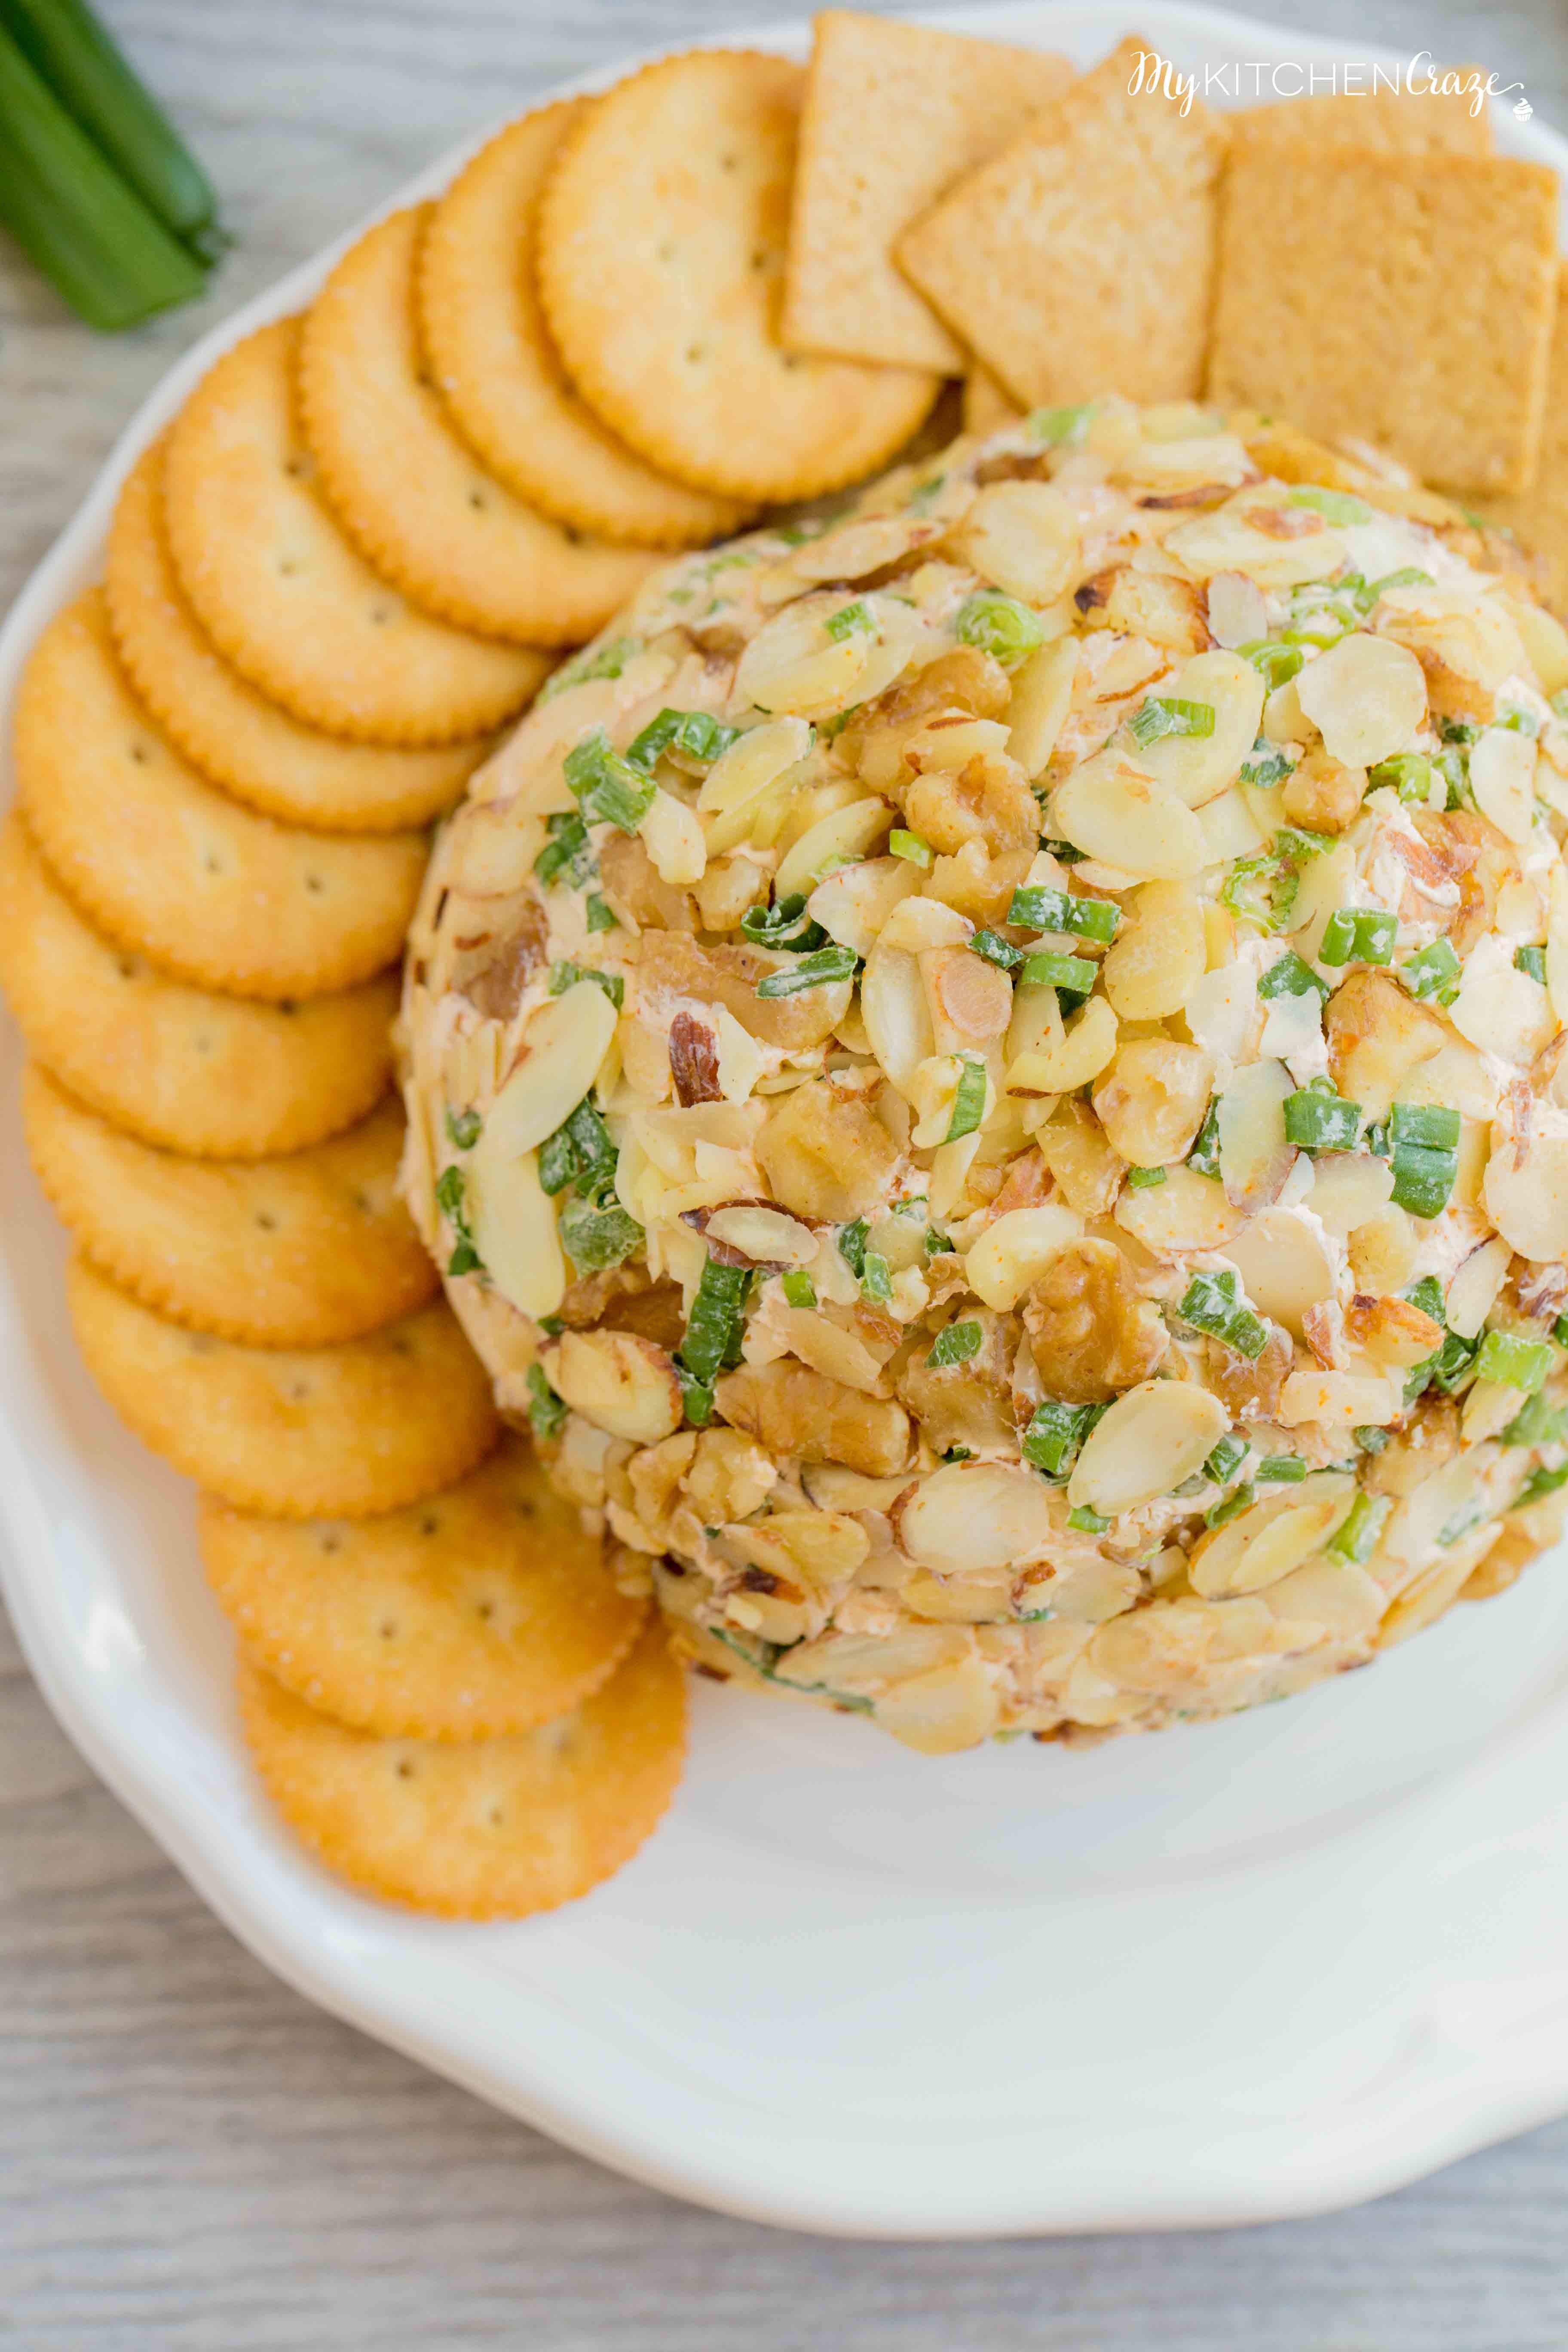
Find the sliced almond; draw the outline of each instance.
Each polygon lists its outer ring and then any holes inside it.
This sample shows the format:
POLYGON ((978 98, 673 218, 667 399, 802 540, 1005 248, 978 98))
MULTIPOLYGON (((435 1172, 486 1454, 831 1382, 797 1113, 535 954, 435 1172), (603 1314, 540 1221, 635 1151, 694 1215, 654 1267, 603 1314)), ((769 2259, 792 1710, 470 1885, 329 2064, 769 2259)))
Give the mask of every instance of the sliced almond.
POLYGON ((1058 1254, 1083 1234, 1083 1218, 1061 1203, 1048 1202, 1006 1212, 988 1224, 968 1251, 964 1263, 968 1285, 984 1304, 1002 1312, 1012 1308, 1058 1254))
POLYGON ((591 1087, 616 1031, 617 1014, 606 993, 593 982, 581 981, 535 1009, 524 1029, 521 1057, 484 1117, 483 1139, 500 1160, 515 1160, 554 1132, 591 1087))
POLYGON ((1068 1484, 1068 1503, 1112 1517, 1168 1493, 1197 1470, 1228 1424, 1228 1412, 1218 1398, 1192 1381, 1152 1380, 1124 1392, 1110 1406, 1086 1440, 1068 1484))
POLYGON ((1053 793, 1050 812, 1052 830, 1093 859, 1103 860, 1135 879, 1183 879, 1199 873, 1209 861, 1207 846, 1196 817, 1177 793, 1120 752, 1106 751, 1081 763, 1053 793))
POLYGON ((1248 1297, 1262 1314, 1283 1326, 1297 1339, 1304 1339, 1304 1318, 1314 1307, 1336 1296, 1336 1271, 1331 1253, 1311 1221, 1289 1209, 1265 1208, 1226 1246, 1226 1254, 1237 1269, 1248 1297))
POLYGON ((1047 482, 1004 479, 981 489, 949 538, 957 553, 989 583, 1027 604, 1047 605, 1073 582, 1081 547, 1077 514, 1070 499, 1047 482))
POLYGON ((551 1384, 572 1409, 611 1435, 642 1446, 655 1444, 681 1426, 683 1412, 680 1391, 668 1354, 652 1342, 630 1333, 600 1329, 564 1332, 541 1359, 551 1384))
POLYGON ((1068 635, 1037 649, 1014 674, 1012 694, 1007 713, 1007 752, 1031 782, 1041 775, 1047 766, 1069 709, 1077 670, 1079 646, 1077 638, 1068 635))
POLYGON ((910 1558, 939 1573, 952 1575, 1017 1564, 1040 1553, 1053 1539, 1051 1489, 1032 1470, 1003 1464, 961 1463, 942 1465, 913 1486, 896 1513, 898 1542, 910 1558))
POLYGON ((1140 765, 1165 783, 1189 808, 1199 809, 1232 784, 1258 734, 1265 696, 1264 681, 1254 665, 1234 651, 1220 650, 1197 654, 1158 687, 1158 699, 1190 702, 1210 709, 1214 715, 1213 732, 1204 736, 1168 735, 1139 750, 1140 765))
POLYGON ((1218 1099, 1219 1170, 1226 1195, 1233 1205, 1251 1211, 1276 1201, 1296 1159, 1296 1148, 1286 1139, 1283 1106, 1295 1085, 1282 1063, 1271 1059, 1254 1062, 1237 1069, 1218 1099))
POLYGON ((1528 845, 1534 831, 1536 747, 1533 738, 1511 728, 1489 727, 1472 746, 1468 771, 1479 809, 1512 844, 1528 845))
POLYGON ((1295 681, 1300 709, 1318 729, 1331 756, 1351 767, 1367 768, 1412 744, 1426 709, 1426 683, 1419 662, 1406 647, 1359 630, 1349 635, 1305 666, 1295 681))
POLYGON ((786 852, 774 877, 775 898, 782 898, 796 894, 810 895, 830 866, 840 858, 856 859, 866 856, 886 838, 894 814, 887 803, 877 798, 866 798, 828 813, 806 829, 786 852))

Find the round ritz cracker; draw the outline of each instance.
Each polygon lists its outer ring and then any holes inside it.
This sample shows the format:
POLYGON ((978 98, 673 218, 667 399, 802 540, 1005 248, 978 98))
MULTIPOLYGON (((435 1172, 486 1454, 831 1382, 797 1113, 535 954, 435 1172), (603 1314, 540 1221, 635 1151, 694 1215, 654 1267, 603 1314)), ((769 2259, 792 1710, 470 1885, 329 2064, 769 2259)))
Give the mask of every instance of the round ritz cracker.
POLYGON ((347 740, 310 729, 258 692, 216 651, 196 623, 178 584, 165 545, 161 516, 163 440, 145 450, 121 485, 109 534, 105 562, 106 609, 117 652, 138 696, 166 735, 201 772, 246 803, 281 820, 328 832, 380 833, 425 824, 454 804, 469 775, 495 747, 493 733, 431 748, 398 749, 347 740))
POLYGON ((18 689, 14 740, 18 802, 36 841, 76 902, 114 940, 152 956, 164 971, 195 984, 247 996, 284 998, 331 992, 367 978, 396 961, 418 891, 429 845, 419 831, 356 840, 306 832, 244 809, 205 781, 162 737, 134 699, 112 650, 101 589, 92 588, 51 621, 31 653, 18 689))
POLYGON ((555 646, 579 643, 595 634, 631 595, 656 559, 648 553, 570 534, 532 509, 486 470, 454 429, 424 370, 415 308, 415 263, 427 205, 395 213, 372 228, 344 255, 305 318, 299 350, 299 409, 322 494, 343 529, 382 575, 444 620, 487 635, 555 646))
POLYGON ((786 353, 776 340, 804 71, 790 61, 755 52, 695 50, 647 68, 601 98, 568 133, 540 203, 538 280, 544 314, 570 375, 604 422, 652 464, 699 488, 740 499, 782 501, 837 489, 881 467, 912 435, 935 401, 942 379, 934 373, 786 353))
POLYGON ((256 1161, 202 1161, 152 1148, 121 1132, 74 1099, 35 1064, 27 1065, 22 1083, 23 1131, 40 1189, 93 1265, 143 1304, 190 1327, 246 1344, 286 1348, 318 1347, 353 1339, 415 1311, 433 1295, 438 1277, 395 1188, 405 1126, 401 1105, 392 1095, 347 1133, 296 1153, 256 1161))
POLYGON ((367 1893, 448 1918, 500 1919, 544 1911, 582 1895, 626 1863, 658 1825, 674 1796, 685 1758, 685 1684, 655 1617, 611 1679, 573 1713, 515 1737, 457 1745, 371 1738, 316 1714, 242 1654, 237 1688, 242 1726, 258 1777, 291 1830, 324 1864, 367 1893))
POLYGON ((580 1513, 556 1496, 526 1444, 512 1437, 459 1485, 405 1508, 371 1519, 289 1521, 244 1513, 204 1496, 198 1535, 208 1580, 250 1655, 289 1692, 318 1712, 375 1737, 459 1741, 516 1735, 574 1708, 608 1678, 635 1639, 647 1605, 616 1587, 608 1547, 583 1531, 580 1513))
POLYGON ((253 1159, 316 1143, 361 1119, 386 1089, 391 1073, 390 1028, 398 1005, 395 973, 298 1004, 261 1003, 200 990, 168 978, 138 954, 118 948, 90 927, 52 879, 15 810, 0 828, 0 982, 31 1055, 89 1108, 146 1142, 201 1157, 253 1159))
POLYGON ((78 1253, 67 1271, 67 1299, 74 1332, 89 1372, 110 1405, 144 1444, 199 1485, 241 1508, 282 1517, 360 1516, 395 1508, 448 1486, 473 1467, 494 1442, 497 1424, 486 1375, 444 1300, 370 1334, 319 1349, 250 1348, 166 1320, 119 1288, 78 1253))
POLYGON ((420 240, 416 277, 422 336, 430 373, 458 428, 499 479, 557 521, 619 541, 663 549, 696 546, 736 532, 745 519, 745 507, 678 484, 653 471, 605 431, 575 394, 548 336, 535 291, 533 239, 538 197, 563 137, 591 104, 579 99, 545 108, 511 123, 479 152, 435 205, 420 240))
MULTIPOLYGON (((495 726, 524 707, 545 675, 546 657, 535 649, 465 635, 414 607, 363 561, 312 484, 312 466, 299 432, 293 387, 299 322, 291 318, 263 328, 236 345, 209 371, 168 433, 163 466, 163 520, 173 566, 199 625, 249 682, 310 725, 366 741, 394 745, 446 743, 495 726)), ((418 499, 423 486, 410 479, 404 495, 418 499)))

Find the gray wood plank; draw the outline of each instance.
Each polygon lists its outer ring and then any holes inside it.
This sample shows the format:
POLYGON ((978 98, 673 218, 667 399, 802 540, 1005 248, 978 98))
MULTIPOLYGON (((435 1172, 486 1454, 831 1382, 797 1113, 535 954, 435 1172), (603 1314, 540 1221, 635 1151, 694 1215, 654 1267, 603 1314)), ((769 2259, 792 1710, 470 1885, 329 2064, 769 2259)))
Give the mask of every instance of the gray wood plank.
MULTIPOLYGON (((1215 2235, 949 2247, 870 2247, 795 2238, 684 2209, 576 2159, 303 2004, 238 1948, 68 1748, 0 1628, 0 2337, 37 2352, 289 2352, 528 2344, 538 2352, 801 2352, 824 2345, 876 2352, 1037 2346, 1060 2352, 1157 2345, 1174 2352, 1535 2352, 1568 2341, 1568 2123, 1543 2129, 1373 2207, 1318 2221, 1215 2235)), ((84 488, 136 401, 195 333, 382 197, 428 155, 554 77, 647 45, 725 26, 746 0, 110 0, 107 11, 210 162, 239 241, 208 303, 120 341, 95 341, 0 254, 0 598, 12 594, 84 488)), ((1491 7, 1317 0, 1312 29, 1484 61, 1523 81, 1537 110, 1568 123, 1568 30, 1556 0, 1491 7)))

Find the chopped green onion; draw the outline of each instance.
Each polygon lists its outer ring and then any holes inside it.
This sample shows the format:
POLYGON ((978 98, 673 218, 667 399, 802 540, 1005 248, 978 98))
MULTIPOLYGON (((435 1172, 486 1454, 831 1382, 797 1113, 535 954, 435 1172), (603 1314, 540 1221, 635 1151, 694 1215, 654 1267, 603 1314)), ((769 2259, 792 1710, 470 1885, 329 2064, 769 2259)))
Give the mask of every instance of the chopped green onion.
POLYGON ((810 951, 823 945, 827 934, 808 916, 806 897, 794 892, 770 908, 752 906, 741 917, 740 929, 747 939, 756 944, 796 953, 810 951))
POLYGON ((858 1280, 862 1275, 869 1228, 867 1219, 861 1218, 843 1226, 837 1237, 837 1245, 839 1253, 858 1280))
POLYGON ((953 627, 959 640, 994 656, 1005 667, 1015 667, 1044 642, 1044 629, 1038 617, 1027 605, 997 591, 981 591, 970 595, 960 608, 953 627))
POLYGON ((1350 1563, 1363 1565, 1371 1555, 1392 1506, 1391 1497, 1375 1497, 1359 1490, 1344 1520, 1326 1548, 1332 1555, 1350 1563))
POLYGON ((1205 1461, 1203 1466, 1205 1475, 1214 1483, 1222 1486, 1228 1484, 1250 1451, 1247 1442, 1228 1432, 1218 1440, 1205 1461))
POLYGON ((954 1253, 955 1246, 951 1238, 933 1228, 928 1228, 924 1237, 923 1247, 927 1256, 954 1253))
POLYGON ((1459 1112, 1441 1106, 1394 1104, 1388 1123, 1390 1157, 1394 1181, 1392 1197, 1394 1203, 1427 1221, 1438 1215, 1446 1205, 1458 1176, 1458 1146, 1461 1126, 1459 1112))
POLYGON ((785 1271, 782 1278, 782 1285, 787 1306, 795 1310, 814 1310, 817 1304, 817 1297, 812 1277, 803 1270, 785 1271))
POLYGON ((800 956, 792 967, 767 973, 757 984, 755 992, 760 999, 784 998, 817 987, 853 979, 859 961, 850 948, 833 944, 800 956))
POLYGON ((1562 1408, 1551 1406, 1542 1393, 1530 1393, 1520 1411, 1501 1433, 1501 1443, 1510 1446, 1554 1444, 1563 1442, 1568 1416, 1562 1408))
POLYGON ((863 600, 857 599, 828 616, 824 625, 826 635, 835 642, 841 642, 858 632, 869 632, 874 626, 872 615, 863 600))
POLYGON ((1037 442, 1048 446, 1077 446, 1084 440, 1097 406, 1092 404, 1040 408, 1030 413, 1024 421, 1024 428, 1037 442))
POLYGON ((1092 1404, 1075 1405, 1048 1398, 1037 1406, 1021 1441, 1022 1458, 1052 1480, 1066 1480, 1074 1465, 1086 1437, 1108 1408, 1092 1404))
POLYGON ((590 877, 595 869, 584 819, 578 812, 557 812, 546 819, 547 845, 533 861, 533 872, 546 887, 564 875, 569 885, 579 886, 590 877))
POLYGON ((709 712, 692 709, 683 710, 667 707, 639 732, 628 748, 627 758, 638 765, 650 770, 658 757, 669 751, 703 764, 711 764, 738 740, 740 730, 719 720, 709 712))
POLYGON ((1259 671, 1268 689, 1273 689, 1293 678, 1301 668, 1304 657, 1300 648, 1264 639, 1243 645, 1237 650, 1259 671))
POLYGON ((1121 911, 1110 899, 1067 893, 1045 885, 1022 886, 1015 890, 1006 919, 1009 924, 1036 930, 1079 936, 1109 944, 1115 937, 1121 919, 1121 911))
POLYGON ((944 1141, 952 1142, 978 1129, 984 1114, 987 1083, 985 1062, 975 1056, 964 1055, 944 1141))
POLYGON ((1513 960, 1515 968, 1543 986, 1546 982, 1545 951, 1540 945, 1525 945, 1517 950, 1513 960))
POLYGON ((1407 586, 1428 586, 1434 584, 1431 575, 1418 567, 1407 566, 1394 571, 1368 584, 1366 593, 1370 603, 1374 603, 1385 593, 1393 589, 1407 586))
POLYGON ((1387 1428, 1373 1424, 1363 1424, 1353 1427, 1352 1434, 1357 1446, 1364 1453, 1375 1455, 1386 1449, 1391 1438, 1391 1433, 1387 1428))
POLYGON ((469 1108, 455 1112, 448 1108, 445 1115, 445 1129, 448 1139, 458 1150, 470 1150, 480 1136, 482 1123, 479 1113, 469 1108))
POLYGON ((1308 1151, 1350 1151, 1355 1150, 1362 1116, 1360 1104, 1312 1087, 1295 1091, 1284 1099, 1283 1113, 1287 1141, 1308 1151))
POLYGON ((1228 1268, 1217 1274, 1200 1272, 1192 1275, 1177 1312, 1194 1328, 1217 1339, 1249 1360, 1257 1360, 1268 1344, 1268 1328, 1251 1308, 1239 1303, 1237 1274, 1228 1268))
POLYGON ((649 777, 629 760, 613 751, 604 728, 595 728, 566 754, 563 764, 566 783, 577 801, 586 824, 608 821, 628 835, 636 832, 653 803, 658 789, 649 777))
POLYGON ((1186 1159, 1186 1164, 1199 1173, 1216 1181, 1220 1178, 1217 1098, 1213 1098, 1186 1159))
POLYGON ((597 891, 586 894, 584 908, 585 927, 590 935, 605 932, 619 928, 618 920, 603 896, 597 891))
POLYGON ((552 997, 562 995, 579 982, 587 981, 598 986, 618 1010, 624 1005, 625 983, 621 976, 609 974, 597 968, 583 967, 569 960, 557 960, 551 964, 547 991, 552 997))
POLYGON ((1320 951, 1321 961, 1331 966, 1341 966, 1353 961, 1380 966, 1391 961, 1398 926, 1396 915, 1381 909, 1341 908, 1332 913, 1324 928, 1320 951))
POLYGON ((1372 522, 1374 511, 1362 499, 1348 493, 1310 486, 1296 486, 1289 490, 1289 504, 1314 510, 1331 525, 1349 527, 1372 522))
POLYGON ((1260 977, 1258 982, 1258 994, 1266 1001, 1285 994, 1299 996, 1316 992, 1322 1000, 1330 994, 1329 987, 1294 949, 1287 949, 1260 977))
POLYGON ((983 1344, 984 1333, 982 1324, 974 1318, 950 1323, 939 1332, 926 1360, 928 1366, 933 1368, 952 1367, 969 1360, 978 1353, 983 1344))
POLYGON ((1209 1507, 1204 1514, 1205 1523, 1211 1529, 1218 1528, 1238 1517, 1249 1507, 1255 1498, 1255 1490, 1250 1482, 1245 1482, 1209 1507))
POLYGON ((1214 706, 1209 703, 1153 696, 1147 698, 1129 721, 1129 730, 1137 745, 1143 748, 1167 737, 1206 738, 1214 734, 1215 719, 1214 706))
POLYGON ((435 1200, 455 1235, 455 1246, 447 1264, 447 1274, 452 1277, 484 1270, 468 1222, 464 1172, 454 1163, 445 1168, 435 1188, 435 1200))
POLYGON ((625 1261, 643 1247, 644 1229, 619 1204, 580 1198, 573 1195, 562 1204, 558 1219, 561 1242, 578 1274, 605 1270, 625 1261))
POLYGON ((1427 1275, 1421 1277, 1405 1292, 1405 1299, 1439 1326, 1445 1322, 1446 1305, 1441 1283, 1435 1275, 1427 1275))
POLYGON ((1525 1480, 1514 1500, 1513 1508, 1520 1508, 1562 1488, 1568 1481, 1568 1463, 1556 1469, 1536 1468, 1525 1480))
POLYGON ((923 868, 929 868, 933 865, 934 855, 931 845, 917 834, 903 828, 895 827, 889 833, 888 845, 889 854, 923 868))
POLYGON ((889 1262, 883 1255, 868 1250, 864 1256, 860 1278, 862 1293, 869 1303, 886 1305, 891 1301, 891 1281, 889 1262))
POLYGON ((597 648, 586 647, 554 671, 541 690, 537 699, 542 704, 569 688, 585 682, 619 677, 629 661, 643 650, 639 640, 624 635, 597 648))
POLYGON ((542 1440, 549 1440, 558 1436, 567 1418, 568 1409, 564 1402, 551 1385, 542 1367, 536 1362, 528 1368, 526 1384, 529 1393, 528 1417, 535 1437, 542 1440))
POLYGON ((1130 1166, 1125 1181, 1131 1189, 1151 1189, 1163 1184, 1167 1181, 1165 1169, 1162 1166, 1130 1166))
POLYGON ((1256 740, 1251 752, 1243 762, 1239 773, 1239 781, 1255 788, 1270 789, 1282 783, 1292 772, 1292 762, 1282 751, 1268 742, 1266 737, 1259 735, 1256 740))
POLYGON ((1308 1474, 1307 1464, 1301 1456, 1294 1454, 1264 1456, 1256 1466, 1254 1476, 1258 1482, 1289 1484, 1303 1482, 1308 1474))
POLYGON ((1548 1343, 1490 1329, 1484 1334, 1476 1360, 1477 1378, 1510 1384, 1531 1395, 1540 1389, 1553 1366, 1553 1350, 1548 1343))
POLYGON ((1000 934, 988 929, 983 929, 973 933, 968 943, 971 950, 984 960, 1003 970, 1012 970, 1024 961, 1024 950, 1003 938, 1000 934))
POLYGON ((676 1362, 700 1389, 710 1391, 717 1374, 737 1353, 752 1277, 752 1268, 727 1266, 710 1256, 705 1260, 676 1362))
POLYGON ((1081 1532, 1100 1533, 1108 1529, 1112 1523, 1110 1518, 1100 1514, 1089 1506, 1079 1506, 1069 1510, 1068 1520, 1068 1527, 1081 1532))
POLYGON ((1450 940, 1440 937, 1409 957, 1398 967, 1397 977, 1415 1001, 1432 1001, 1445 1006, 1451 1003, 1458 992, 1462 967, 1450 940))
POLYGON ((1432 761, 1424 752, 1405 751, 1394 755, 1373 765, 1369 773, 1369 789, 1394 789, 1401 801, 1408 804, 1425 804, 1429 802, 1435 772, 1432 761))
POLYGON ((1048 986, 1084 997, 1093 990, 1098 968, 1092 961, 1059 953, 1042 952, 1029 955, 1024 963, 1021 978, 1027 983, 1048 986))
POLYGON ((591 1096, 584 1097, 562 1125, 539 1148, 538 1171, 542 1190, 552 1196, 572 1185, 579 1197, 602 1202, 613 1192, 617 1162, 616 1147, 591 1096))

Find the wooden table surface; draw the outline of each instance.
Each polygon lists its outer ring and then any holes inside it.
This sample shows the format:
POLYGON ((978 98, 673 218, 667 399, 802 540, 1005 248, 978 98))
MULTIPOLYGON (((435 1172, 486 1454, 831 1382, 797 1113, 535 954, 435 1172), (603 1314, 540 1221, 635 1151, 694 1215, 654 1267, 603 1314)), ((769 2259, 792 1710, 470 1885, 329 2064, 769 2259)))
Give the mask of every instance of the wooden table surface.
MULTIPOLYGON (((994 2352, 1023 2344, 1068 2352, 1152 2346, 1179 2352, 1531 2352, 1568 2343, 1568 2122, 1543 2129, 1367 2209, 1318 2221, 1205 2236, 884 2248, 796 2238, 686 2209, 596 2169, 302 2003, 235 1944, 57 1731, 0 1621, 0 2342, 43 2352, 402 2352, 402 2347, 531 2347, 531 2352, 994 2352)), ((187 341, 380 199, 426 158, 555 77, 745 16, 743 0, 106 0, 106 12, 208 161, 238 241, 208 302, 123 340, 94 339, 0 252, 0 605, 13 593, 73 507, 131 410, 187 341)), ((1315 0, 1312 30, 1470 59, 1522 80, 1538 112, 1568 127, 1568 19, 1559 0, 1466 9, 1447 0, 1315 0)))

